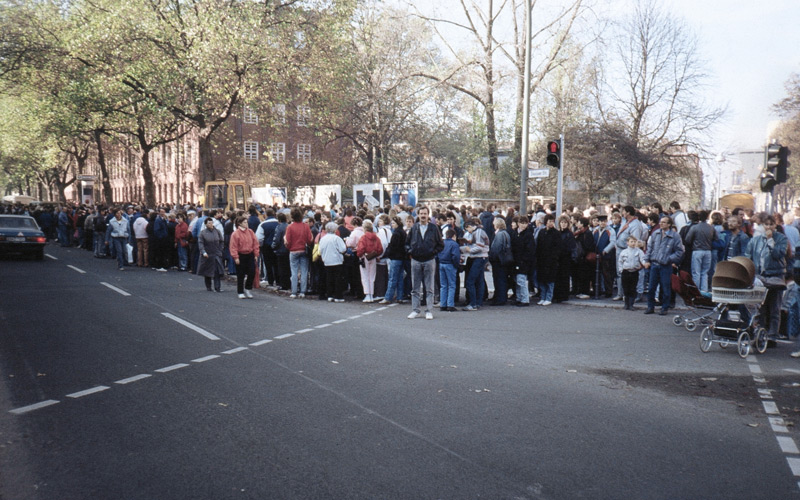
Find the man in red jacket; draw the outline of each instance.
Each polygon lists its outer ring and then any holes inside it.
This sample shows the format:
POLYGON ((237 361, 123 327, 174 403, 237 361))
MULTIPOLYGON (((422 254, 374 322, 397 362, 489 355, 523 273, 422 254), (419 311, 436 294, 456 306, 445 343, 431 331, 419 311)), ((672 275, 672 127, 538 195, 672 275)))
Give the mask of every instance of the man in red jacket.
POLYGON ((291 212, 292 223, 287 227, 285 237, 285 245, 289 252, 291 275, 291 293, 290 298, 304 298, 307 289, 309 260, 306 251, 306 246, 313 241, 313 236, 308 225, 302 222, 302 213, 299 208, 294 208, 291 212), (299 296, 298 293, 298 278, 299 280, 299 296))

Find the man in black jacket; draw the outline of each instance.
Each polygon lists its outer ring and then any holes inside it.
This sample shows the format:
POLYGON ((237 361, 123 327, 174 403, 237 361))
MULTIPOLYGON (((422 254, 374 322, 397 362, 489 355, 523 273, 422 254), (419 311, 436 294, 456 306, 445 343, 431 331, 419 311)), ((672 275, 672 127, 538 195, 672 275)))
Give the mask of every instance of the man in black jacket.
POLYGON ((406 250, 411 258, 412 292, 412 311, 407 318, 414 319, 420 315, 420 290, 424 281, 426 297, 426 320, 434 319, 431 310, 433 304, 435 263, 435 258, 444 247, 442 237, 437 225, 430 223, 429 218, 429 208, 422 206, 417 211, 419 220, 410 230, 406 244, 406 250))

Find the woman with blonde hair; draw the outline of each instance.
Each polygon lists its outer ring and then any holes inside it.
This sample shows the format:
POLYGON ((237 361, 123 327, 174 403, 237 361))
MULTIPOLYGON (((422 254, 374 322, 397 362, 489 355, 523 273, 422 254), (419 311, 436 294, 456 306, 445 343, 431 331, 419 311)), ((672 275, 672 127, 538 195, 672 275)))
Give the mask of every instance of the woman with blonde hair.
POLYGON ((377 258, 383 254, 383 247, 379 237, 373 230, 373 223, 368 219, 363 221, 362 225, 364 232, 363 236, 357 241, 356 254, 360 261, 360 267, 361 281, 365 297, 363 302, 370 303, 374 301, 374 285, 377 268, 377 258))

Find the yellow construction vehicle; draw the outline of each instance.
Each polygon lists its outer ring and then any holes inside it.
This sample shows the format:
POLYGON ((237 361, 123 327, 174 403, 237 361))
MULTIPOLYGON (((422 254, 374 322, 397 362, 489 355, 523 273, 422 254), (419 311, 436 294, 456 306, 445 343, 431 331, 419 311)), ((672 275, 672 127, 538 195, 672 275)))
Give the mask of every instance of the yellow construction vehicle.
POLYGON ((242 180, 222 180, 209 181, 205 183, 203 205, 204 209, 221 209, 227 211, 247 210, 251 200, 251 194, 250 187, 246 181, 242 180))

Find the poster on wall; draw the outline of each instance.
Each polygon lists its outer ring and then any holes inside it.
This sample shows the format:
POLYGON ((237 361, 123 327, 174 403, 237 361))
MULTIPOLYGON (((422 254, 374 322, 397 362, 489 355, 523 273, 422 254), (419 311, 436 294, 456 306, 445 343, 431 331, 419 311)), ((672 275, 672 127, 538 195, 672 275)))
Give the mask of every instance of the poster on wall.
POLYGON ((389 195, 392 206, 399 204, 412 207, 416 206, 418 197, 418 184, 415 180, 411 182, 389 182, 384 184, 384 189, 389 195))
POLYGON ((384 199, 382 186, 378 183, 371 183, 369 184, 355 184, 353 187, 354 205, 359 206, 365 202, 365 197, 369 195, 376 199, 382 207, 384 199))
POLYGON ((298 186, 295 191, 294 203, 300 205, 309 205, 313 204, 314 200, 314 186, 298 186))
POLYGON ((301 205, 314 205, 320 207, 330 208, 341 204, 341 185, 318 185, 314 186, 301 186, 296 189, 294 202, 301 205))
POLYGON ((287 203, 287 188, 283 187, 272 187, 268 190, 272 198, 272 205, 282 205, 287 203))

